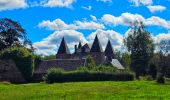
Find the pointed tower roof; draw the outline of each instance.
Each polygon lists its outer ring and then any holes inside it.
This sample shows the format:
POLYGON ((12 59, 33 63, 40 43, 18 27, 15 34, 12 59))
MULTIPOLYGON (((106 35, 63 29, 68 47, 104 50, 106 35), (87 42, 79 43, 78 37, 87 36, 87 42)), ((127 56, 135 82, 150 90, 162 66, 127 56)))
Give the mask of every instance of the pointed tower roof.
POLYGON ((97 35, 96 35, 95 39, 92 45, 90 52, 103 52, 103 50, 100 43, 98 38, 97 35))
POLYGON ((82 46, 81 42, 79 42, 78 48, 79 50, 82 46))
POLYGON ((56 54, 70 54, 70 52, 64 38, 63 36, 61 43, 60 44, 59 50, 58 48, 58 53, 56 54))
POLYGON ((109 40, 106 47, 105 51, 105 55, 113 55, 113 53, 114 55, 113 50, 110 40, 109 40))

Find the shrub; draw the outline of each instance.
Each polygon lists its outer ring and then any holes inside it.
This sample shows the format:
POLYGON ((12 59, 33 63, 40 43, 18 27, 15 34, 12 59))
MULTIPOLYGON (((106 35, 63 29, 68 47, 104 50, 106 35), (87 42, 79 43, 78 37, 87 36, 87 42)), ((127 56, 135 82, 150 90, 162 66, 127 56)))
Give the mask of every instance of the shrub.
POLYGON ((85 81, 129 81, 134 80, 134 78, 133 74, 127 73, 106 73, 93 71, 83 70, 70 71, 66 72, 66 71, 60 69, 56 69, 54 68, 49 70, 47 75, 45 79, 46 79, 45 81, 49 83, 60 82, 70 82, 85 81))
POLYGON ((32 77, 33 73, 34 65, 34 57, 33 57, 31 52, 26 48, 22 47, 10 47, 12 48, 8 48, 2 51, 0 55, 0 59, 10 59, 15 60, 13 61, 17 64, 16 65, 21 72, 24 78, 28 81, 30 81, 32 77))
POLYGON ((165 83, 165 79, 163 74, 162 73, 158 73, 157 77, 157 81, 156 79, 157 83, 165 83))
POLYGON ((117 71, 116 67, 103 65, 99 65, 101 66, 94 66, 92 69, 88 67, 78 67, 77 70, 79 70, 82 71, 80 70, 85 71, 93 71, 98 72, 109 73, 113 73, 117 71))

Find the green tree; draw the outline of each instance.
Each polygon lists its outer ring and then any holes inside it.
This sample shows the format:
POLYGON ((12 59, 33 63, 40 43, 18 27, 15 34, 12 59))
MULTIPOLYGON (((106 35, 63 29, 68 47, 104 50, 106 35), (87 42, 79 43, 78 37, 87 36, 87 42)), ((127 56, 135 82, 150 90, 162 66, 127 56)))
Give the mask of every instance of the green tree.
POLYGON ((129 68, 131 63, 131 61, 130 54, 126 52, 122 54, 122 62, 124 67, 129 68))
POLYGON ((164 79, 166 71, 166 70, 170 69, 168 68, 169 66, 169 60, 168 56, 170 53, 170 40, 162 40, 157 44, 158 46, 159 51, 160 49, 159 54, 159 64, 158 71, 157 82, 160 83, 165 83, 165 79, 164 79))
POLYGON ((31 42, 28 38, 27 40, 26 33, 26 31, 22 28, 20 24, 10 19, 6 18, 2 18, 1 20, 0 18, 0 51, 6 48, 13 46, 25 46, 27 45, 28 47, 28 44, 31 48, 32 50, 33 48, 31 44, 31 42))
POLYGON ((139 78, 140 75, 145 75, 146 73, 146 69, 147 69, 152 58, 154 53, 154 48, 155 48, 152 37, 151 36, 151 35, 146 29, 143 23, 141 22, 136 21, 130 28, 131 30, 127 37, 124 40, 125 45, 130 53, 131 53, 131 69, 135 71, 136 75, 136 78, 139 78))

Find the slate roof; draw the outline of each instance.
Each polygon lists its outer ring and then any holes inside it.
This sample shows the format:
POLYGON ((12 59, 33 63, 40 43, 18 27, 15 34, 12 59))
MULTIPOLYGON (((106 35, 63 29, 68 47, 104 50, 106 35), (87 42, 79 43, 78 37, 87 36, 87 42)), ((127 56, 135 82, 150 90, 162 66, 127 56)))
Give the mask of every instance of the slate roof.
POLYGON ((90 52, 90 48, 88 44, 86 43, 85 45, 81 47, 82 53, 86 52, 90 52))
POLYGON ((125 69, 117 59, 112 59, 112 60, 111 64, 118 69, 121 69, 119 70, 124 69, 125 69))
POLYGON ((105 52, 106 57, 107 56, 112 55, 114 54, 112 46, 110 40, 109 40, 106 47, 105 52))
POLYGON ((65 41, 64 37, 63 37, 59 48, 57 54, 70 54, 70 52, 68 47, 65 41))
POLYGON ((103 52, 103 50, 98 38, 96 34, 96 36, 95 39, 92 45, 90 52, 103 52))

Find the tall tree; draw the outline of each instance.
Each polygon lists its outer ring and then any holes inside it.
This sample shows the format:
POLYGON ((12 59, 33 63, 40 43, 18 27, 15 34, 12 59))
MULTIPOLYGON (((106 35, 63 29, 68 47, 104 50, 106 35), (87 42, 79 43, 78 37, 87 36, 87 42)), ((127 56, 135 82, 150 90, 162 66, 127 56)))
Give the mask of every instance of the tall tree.
POLYGON ((159 75, 157 79, 157 82, 162 83, 166 82, 165 81, 164 79, 165 73, 169 71, 170 69, 170 64, 169 66, 170 62, 169 64, 170 60, 169 62, 170 48, 170 40, 162 40, 157 44, 159 51, 160 49, 159 54, 159 62, 158 66, 159 64, 158 71, 159 71, 158 75, 159 75))
POLYGON ((131 69, 136 72, 136 76, 138 79, 140 75, 145 75, 151 59, 152 59, 154 51, 154 45, 152 37, 151 39, 151 34, 147 31, 143 23, 144 22, 140 22, 136 21, 131 27, 130 25, 130 30, 131 30, 127 37, 124 40, 125 45, 130 53, 131 53, 131 69))
POLYGON ((29 45, 31 48, 32 49, 31 41, 28 39, 27 39, 26 35, 26 31, 22 28, 20 24, 10 19, 6 18, 2 18, 1 20, 0 18, 0 51, 4 49, 15 45, 20 46, 24 46, 28 45, 27 46, 29 45))

